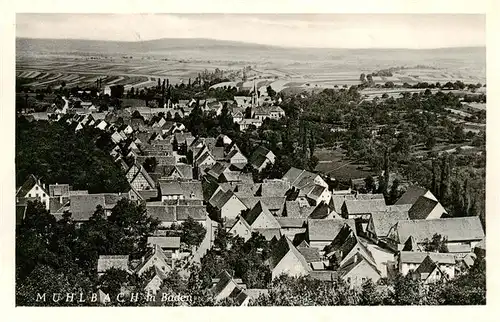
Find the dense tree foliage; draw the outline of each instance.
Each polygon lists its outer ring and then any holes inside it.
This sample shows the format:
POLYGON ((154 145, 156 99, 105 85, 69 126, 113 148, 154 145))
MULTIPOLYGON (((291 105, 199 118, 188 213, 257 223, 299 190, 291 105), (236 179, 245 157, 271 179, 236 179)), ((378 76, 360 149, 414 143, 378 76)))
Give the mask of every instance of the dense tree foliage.
POLYGON ((130 188, 126 179, 124 171, 114 162, 109 154, 112 146, 109 134, 96 129, 88 127, 76 132, 74 127, 63 121, 55 122, 40 121, 28 122, 25 118, 21 117, 16 120, 16 185, 21 185, 27 177, 31 174, 43 179, 46 184, 59 183, 70 183, 75 190, 87 190, 91 193, 108 192, 125 192, 130 188))

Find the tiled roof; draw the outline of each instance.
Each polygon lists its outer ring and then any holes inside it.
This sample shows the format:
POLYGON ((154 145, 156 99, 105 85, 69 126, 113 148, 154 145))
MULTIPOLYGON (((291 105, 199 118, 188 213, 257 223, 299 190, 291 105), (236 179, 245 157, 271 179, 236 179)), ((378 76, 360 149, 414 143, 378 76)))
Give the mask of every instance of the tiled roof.
POLYGON ((203 195, 202 186, 200 181, 160 181, 160 188, 162 196, 175 195, 183 195, 185 199, 198 199, 203 200, 203 195))
POLYGON ((153 206, 147 205, 146 207, 147 215, 151 217, 159 220, 163 222, 172 222, 176 221, 176 219, 175 206, 153 206))
POLYGON ((397 205, 406 204, 414 204, 420 196, 423 196, 427 191, 427 189, 421 187, 415 186, 410 186, 404 194, 398 200, 395 204, 397 205))
POLYGON ((433 210, 438 204, 439 202, 428 198, 424 196, 420 196, 417 200, 409 210, 408 212, 410 219, 415 220, 422 219, 426 219, 433 210))
POLYGON ((264 180, 262 184, 261 185, 262 189, 262 193, 261 191, 262 196, 277 196, 281 197, 285 196, 285 194, 291 187, 289 182, 284 180, 264 180))
POLYGON ((73 220, 78 221, 85 221, 89 219, 95 212, 98 205, 102 206, 104 210, 106 205, 105 198, 103 194, 90 194, 86 195, 74 195, 70 196, 70 211, 72 215, 73 220))
POLYGON ((479 217, 473 217, 443 218, 439 219, 421 220, 413 220, 399 221, 396 226, 396 229, 399 240, 397 242, 402 243, 406 241, 409 236, 413 236, 419 244, 426 239, 431 239, 435 233, 447 238, 449 242, 460 241, 481 240, 485 236, 479 217))
POLYGON ((191 205, 179 205, 177 206, 176 207, 176 216, 178 221, 184 221, 188 219, 188 217, 190 217, 195 220, 206 220, 207 214, 205 206, 201 205, 197 206, 191 205))
POLYGON ((321 261, 321 259, 320 254, 318 249, 314 247, 297 247, 298 251, 303 255, 307 263, 317 262, 321 261))
POLYGON ((309 218, 314 219, 326 219, 330 214, 330 210, 327 204, 323 202, 320 202, 309 215, 309 218))
POLYGON ((345 200, 356 200, 356 198, 355 196, 351 194, 345 195, 334 195, 336 194, 332 195, 332 200, 334 208, 334 209, 337 213, 341 213, 341 208, 344 203, 345 200))
POLYGON ((307 206, 301 207, 299 201, 286 201, 285 203, 286 217, 295 218, 306 218, 314 211, 315 207, 307 206))
POLYGON ((98 259, 97 267, 97 271, 98 273, 102 273, 112 268, 125 270, 126 272, 128 269, 129 255, 100 255, 98 259))
MULTIPOLYGON (((273 215, 271 213, 268 208, 259 201, 246 215, 245 218, 244 218, 249 225, 252 226, 257 218, 263 215, 264 216, 268 217, 275 220, 273 215)), ((277 227, 269 227, 272 228, 279 228, 279 225, 276 221, 277 227)))
POLYGON ((361 214, 385 211, 386 207, 385 200, 377 199, 372 199, 368 200, 346 200, 344 204, 346 208, 349 215, 361 214))
POLYGON ((304 218, 298 218, 282 217, 278 217, 276 218, 282 229, 283 228, 300 228, 304 227, 307 220, 304 218))
POLYGON ((399 260, 403 263, 414 263, 418 264, 422 263, 424 259, 428 256, 435 262, 442 264, 450 264, 452 265, 456 263, 454 254, 449 253, 419 252, 401 251, 399 254, 399 260))
POLYGON ((286 236, 282 236, 280 240, 275 244, 271 252, 271 256, 269 262, 271 270, 274 269, 288 252, 292 252, 297 258, 305 269, 309 271, 309 267, 304 257, 295 247, 290 240, 286 236))
POLYGON ((341 230, 344 224, 348 224, 355 231, 355 224, 354 220, 350 219, 308 219, 308 239, 311 241, 333 241, 341 230))
POLYGON ((147 244, 152 246, 157 245, 163 248, 179 248, 180 246, 180 237, 176 237, 156 236, 151 236, 147 238, 147 244))
POLYGON ((285 203, 286 199, 286 197, 249 197, 245 198, 240 198, 247 208, 252 208, 260 201, 267 206, 268 209, 272 211, 282 209, 285 203))
POLYGON ((398 221, 403 220, 408 220, 409 218, 407 212, 389 211, 382 212, 374 212, 370 215, 374 225, 374 230, 375 234, 379 237, 387 236, 388 233, 391 227, 395 225, 398 221))

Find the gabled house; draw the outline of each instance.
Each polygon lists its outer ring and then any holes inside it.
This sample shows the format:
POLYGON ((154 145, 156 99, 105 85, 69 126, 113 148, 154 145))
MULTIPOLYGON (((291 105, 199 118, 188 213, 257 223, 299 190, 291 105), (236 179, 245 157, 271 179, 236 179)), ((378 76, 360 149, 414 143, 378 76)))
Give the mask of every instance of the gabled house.
POLYGON ((226 162, 230 163, 231 165, 235 166, 240 169, 243 169, 245 165, 246 165, 248 161, 247 159, 240 151, 236 150, 232 150, 225 158, 226 162))
POLYGON ((50 208, 50 197, 48 192, 44 184, 37 178, 33 175, 29 175, 27 179, 20 188, 16 191, 16 202, 18 203, 24 200, 28 199, 34 199, 38 200, 45 205, 47 210, 50 208))
POLYGON ((231 235, 241 237, 245 242, 249 240, 251 238, 252 234, 252 228, 242 216, 238 215, 232 227, 228 231, 231 235))
POLYGON ((193 178, 193 168, 191 165, 183 164, 178 164, 173 167, 171 171, 168 175, 167 177, 171 179, 177 179, 192 180, 193 178))
POLYGON ((134 163, 130 168, 126 174, 127 179, 132 187, 138 191, 143 190, 153 190, 157 187, 154 181, 147 172, 142 165, 138 165, 134 163))
POLYGON ((222 219, 234 219, 244 210, 248 209, 246 205, 235 195, 233 191, 229 190, 218 189, 210 199, 209 203, 218 210, 222 219))
POLYGON ((408 213, 399 211, 384 211, 380 212, 372 212, 367 227, 366 231, 366 235, 375 242, 378 242, 383 239, 387 238, 388 234, 390 230, 398 221, 403 220, 409 220, 408 213))
MULTIPOLYGON (((411 271, 416 271, 423 262, 428 257, 439 267, 440 271, 446 275, 449 280, 455 277, 456 260, 454 255, 449 253, 420 252, 401 251, 396 256, 399 274, 406 275, 411 271)), ((425 273, 424 269, 420 270, 425 273)))
POLYGON ((421 281, 425 284, 434 283, 440 281, 446 281, 449 279, 448 275, 441 270, 438 263, 434 262, 428 254, 425 258, 415 271, 411 273, 413 277, 421 281))
POLYGON ((345 224, 330 245, 326 249, 326 256, 329 260, 332 266, 343 267, 347 261, 358 253, 359 253, 372 264, 376 267, 376 262, 368 248, 362 243, 352 228, 347 224, 345 224))
POLYGON ((144 272, 148 271, 151 267, 155 267, 165 273, 170 271, 172 268, 172 262, 167 257, 164 253, 159 245, 155 245, 141 260, 141 264, 135 269, 135 273, 140 277, 144 272))
POLYGON ((338 270, 338 276, 348 283, 353 288, 360 288, 365 281, 370 280, 375 284, 381 278, 381 274, 377 267, 361 253, 357 252, 346 261, 344 263, 338 270))
POLYGON ((298 277, 307 275, 310 273, 311 269, 304 257, 292 243, 288 237, 282 236, 280 240, 276 243, 271 251, 270 259, 268 260, 272 275, 272 280, 282 275, 286 275, 294 277, 298 277))
POLYGON ((420 219, 437 219, 448 213, 444 208, 438 201, 421 195, 408 211, 409 219, 415 220, 420 219))
POLYGON ((380 199, 372 199, 368 200, 345 200, 343 205, 341 214, 343 218, 350 219, 354 219, 357 224, 357 229, 358 233, 365 232, 372 213, 377 212, 381 212, 386 211, 387 207, 384 200, 380 199))
POLYGON ((188 199, 203 200, 203 195, 202 186, 200 181, 160 181, 160 186, 161 200, 163 201, 171 199, 188 199))
POLYGON ((292 167, 285 174, 282 179, 289 181, 291 186, 297 189, 301 189, 304 187, 309 186, 314 184, 322 186, 328 188, 328 184, 324 181, 320 175, 304 170, 299 169, 292 167))
POLYGON ((180 237, 157 236, 151 236, 147 238, 147 243, 148 247, 154 248, 158 245, 165 254, 167 258, 171 258, 175 259, 179 258, 180 241, 180 237))
POLYGON ((314 247, 319 249, 321 253, 324 253, 324 247, 330 245, 340 232, 346 223, 348 225, 353 229, 355 229, 355 224, 354 220, 336 219, 309 219, 307 222, 307 239, 311 247, 314 247))
POLYGON ((275 155, 272 151, 262 146, 259 146, 254 152, 251 157, 250 160, 252 167, 260 172, 265 169, 268 165, 271 165, 275 163, 276 156, 275 155))
POLYGON ((248 296, 245 291, 247 286, 241 282, 241 279, 236 279, 231 276, 225 269, 219 274, 217 278, 213 279, 213 286, 210 290, 210 292, 213 296, 216 303, 227 298, 231 299, 237 304, 241 306, 246 304, 249 301, 248 296))
POLYGON ((437 234, 447 238, 447 246, 458 245, 467 245, 472 248, 483 239, 485 235, 479 217, 470 217, 445 218, 424 220, 406 220, 398 221, 390 230, 388 234, 387 241, 388 245, 395 250, 401 250, 404 244, 411 235, 414 238, 417 245, 424 245, 427 240, 432 240, 433 236, 437 234))

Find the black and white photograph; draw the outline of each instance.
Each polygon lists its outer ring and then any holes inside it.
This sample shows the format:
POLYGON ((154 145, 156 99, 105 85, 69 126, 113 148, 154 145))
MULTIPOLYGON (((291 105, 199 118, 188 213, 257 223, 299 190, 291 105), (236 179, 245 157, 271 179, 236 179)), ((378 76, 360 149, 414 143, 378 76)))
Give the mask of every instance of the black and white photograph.
POLYGON ((433 306, 486 305, 486 14, 456 13, 39 13, 15 13, 15 120, 15 156, 15 215, 15 275, 15 307, 166 306, 205 307, 220 306, 433 306))

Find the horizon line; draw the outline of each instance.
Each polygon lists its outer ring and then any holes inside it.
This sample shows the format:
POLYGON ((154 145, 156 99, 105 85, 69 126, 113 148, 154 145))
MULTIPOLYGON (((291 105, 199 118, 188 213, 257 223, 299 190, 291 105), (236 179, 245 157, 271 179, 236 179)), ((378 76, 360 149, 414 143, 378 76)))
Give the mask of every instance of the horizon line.
POLYGON ((260 46, 267 47, 285 49, 308 49, 325 50, 332 49, 355 50, 365 50, 372 49, 381 50, 429 50, 452 49, 477 48, 486 48, 486 45, 468 46, 458 46, 419 48, 397 47, 309 47, 273 45, 253 42, 234 40, 230 40, 211 38, 198 37, 188 38, 172 38, 166 37, 144 40, 108 40, 100 39, 78 38, 66 38, 22 37, 15 36, 16 39, 39 40, 45 40, 90 41, 94 41, 114 43, 140 43, 167 40, 208 40, 216 42, 237 43, 248 45, 260 46))

